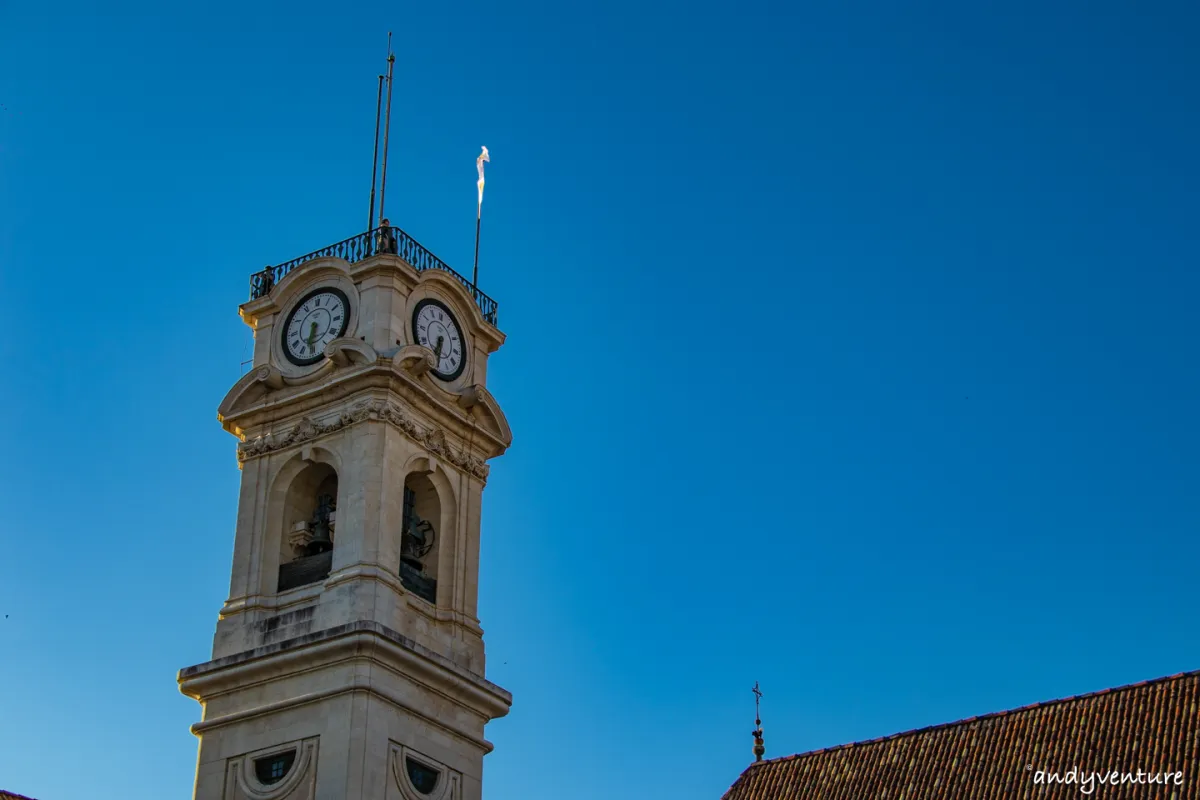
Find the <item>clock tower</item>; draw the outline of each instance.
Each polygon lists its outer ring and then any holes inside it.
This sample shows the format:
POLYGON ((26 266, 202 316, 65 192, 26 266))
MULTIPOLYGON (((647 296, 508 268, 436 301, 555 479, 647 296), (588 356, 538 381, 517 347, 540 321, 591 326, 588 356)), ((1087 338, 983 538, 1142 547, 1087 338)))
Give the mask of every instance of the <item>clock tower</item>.
POLYGON ((218 420, 236 439, 241 478, 229 595, 219 613, 210 661, 179 671, 180 691, 202 703, 202 719, 191 728, 200 741, 194 800, 480 800, 486 722, 508 713, 511 695, 485 678, 483 634, 477 615, 481 504, 490 459, 503 453, 512 439, 505 417, 486 387, 487 360, 503 343, 494 302, 404 232, 386 225, 252 276, 250 300, 239 311, 255 335, 253 366, 219 404, 218 420))

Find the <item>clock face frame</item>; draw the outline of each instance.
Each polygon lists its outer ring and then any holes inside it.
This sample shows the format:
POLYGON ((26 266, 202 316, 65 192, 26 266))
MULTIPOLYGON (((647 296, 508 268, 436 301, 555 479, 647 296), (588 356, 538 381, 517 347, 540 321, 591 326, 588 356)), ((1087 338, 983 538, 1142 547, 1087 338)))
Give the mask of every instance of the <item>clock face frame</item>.
POLYGON ((413 310, 412 321, 412 332, 415 343, 434 351, 438 358, 437 366, 431 371, 440 379, 447 382, 455 380, 463 373, 466 365, 466 344, 461 327, 449 308, 440 301, 427 298, 418 302, 413 310), (437 353, 437 341, 440 336, 444 353, 437 353))
POLYGON ((284 356, 293 364, 300 366, 309 366, 324 359, 324 348, 330 341, 343 337, 349 324, 350 304, 347 295, 339 289, 329 286, 324 286, 311 291, 295 303, 285 319, 280 339, 284 356), (307 335, 303 333, 305 328, 309 329, 307 335))

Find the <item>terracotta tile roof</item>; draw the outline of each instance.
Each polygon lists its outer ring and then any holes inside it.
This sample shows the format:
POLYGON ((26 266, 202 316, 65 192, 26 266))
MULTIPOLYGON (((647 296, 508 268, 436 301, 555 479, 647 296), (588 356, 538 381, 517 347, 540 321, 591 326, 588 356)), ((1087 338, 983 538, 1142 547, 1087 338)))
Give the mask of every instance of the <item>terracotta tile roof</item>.
POLYGON ((34 800, 31 798, 2 790, 0 790, 0 800, 34 800))
POLYGON ((751 764, 724 796, 723 800, 1006 800, 1019 797, 1046 800, 1097 798, 1154 798, 1158 800, 1200 799, 1200 670, 861 742, 751 764), (1112 790, 1099 779, 1115 772, 1132 774, 1112 790), (1160 783, 1150 784, 1147 774, 1138 779, 1137 770, 1156 775, 1160 783))

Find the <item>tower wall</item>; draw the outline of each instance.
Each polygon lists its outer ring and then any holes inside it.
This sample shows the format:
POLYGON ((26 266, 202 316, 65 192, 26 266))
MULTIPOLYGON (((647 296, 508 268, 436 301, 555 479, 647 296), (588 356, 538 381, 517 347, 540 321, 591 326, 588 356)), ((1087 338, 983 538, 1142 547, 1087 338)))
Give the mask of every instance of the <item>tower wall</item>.
POLYGON ((180 688, 203 705, 203 719, 192 728, 200 740, 195 796, 199 800, 404 798, 408 800, 472 800, 481 794, 485 723, 508 712, 511 695, 486 680, 483 635, 477 616, 481 507, 489 459, 504 452, 511 438, 505 417, 483 384, 487 357, 503 343, 503 334, 484 321, 473 295, 453 276, 437 270, 419 272, 398 256, 378 255, 353 265, 336 258, 317 259, 288 274, 268 295, 241 306, 242 317, 255 332, 255 363, 220 404, 219 419, 237 439, 242 476, 228 597, 219 614, 210 661, 180 671, 180 688), (418 320, 413 310, 422 301, 437 311, 418 320))

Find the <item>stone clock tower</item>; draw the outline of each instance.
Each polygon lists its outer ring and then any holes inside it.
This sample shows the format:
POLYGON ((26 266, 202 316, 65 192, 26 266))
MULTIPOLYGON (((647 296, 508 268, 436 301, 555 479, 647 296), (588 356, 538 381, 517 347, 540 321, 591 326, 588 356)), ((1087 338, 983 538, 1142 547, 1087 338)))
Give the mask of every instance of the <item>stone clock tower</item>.
POLYGON ((486 388, 487 360, 503 344, 494 302, 399 229, 386 226, 252 276, 251 299, 239 309, 255 338, 253 367, 229 392, 217 410, 222 426, 239 439, 237 454, 242 474, 229 597, 219 613, 211 661, 180 670, 179 690, 203 704, 203 718, 191 728, 200 741, 194 798, 207 800, 480 800, 486 722, 508 713, 511 695, 485 679, 483 633, 477 617, 481 498, 488 474, 487 460, 503 453, 512 439, 505 417, 486 388))

